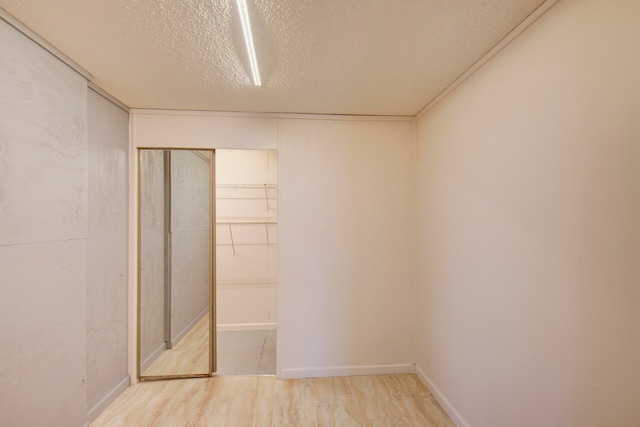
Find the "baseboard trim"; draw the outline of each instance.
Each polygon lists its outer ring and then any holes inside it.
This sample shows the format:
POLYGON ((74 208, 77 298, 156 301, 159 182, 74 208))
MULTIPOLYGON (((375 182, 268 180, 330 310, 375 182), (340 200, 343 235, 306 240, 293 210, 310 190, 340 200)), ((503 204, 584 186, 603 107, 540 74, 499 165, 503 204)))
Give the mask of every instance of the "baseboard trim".
POLYGON ((362 365, 340 366, 295 368, 287 369, 280 369, 280 373, 278 377, 284 379, 319 377, 345 376, 366 375, 380 375, 389 374, 412 373, 416 372, 412 363, 405 364, 375 365, 362 365))
POLYGON ((430 391, 436 399, 445 410, 454 423, 459 427, 470 427, 470 424, 465 420, 433 382, 420 367, 416 365, 415 370, 416 374, 423 383, 430 391))
POLYGON ((277 330, 277 323, 243 323, 241 324, 218 324, 216 328, 218 332, 237 331, 242 331, 265 330, 277 330))
POLYGON ((88 411, 87 416, 87 426, 99 416, 112 402, 130 386, 131 380, 129 376, 127 376, 112 389, 97 403, 88 411))

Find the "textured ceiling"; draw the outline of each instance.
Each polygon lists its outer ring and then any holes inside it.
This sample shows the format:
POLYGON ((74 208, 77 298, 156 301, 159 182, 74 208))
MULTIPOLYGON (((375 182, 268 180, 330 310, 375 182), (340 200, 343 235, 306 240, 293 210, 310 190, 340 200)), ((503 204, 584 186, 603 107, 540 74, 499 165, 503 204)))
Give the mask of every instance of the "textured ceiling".
POLYGON ((532 12, 544 0, 248 0, 262 82, 260 88, 252 85, 249 66, 234 0, 0 0, 0 6, 91 73, 96 84, 132 108, 183 109, 196 110, 384 115, 414 115, 532 12))

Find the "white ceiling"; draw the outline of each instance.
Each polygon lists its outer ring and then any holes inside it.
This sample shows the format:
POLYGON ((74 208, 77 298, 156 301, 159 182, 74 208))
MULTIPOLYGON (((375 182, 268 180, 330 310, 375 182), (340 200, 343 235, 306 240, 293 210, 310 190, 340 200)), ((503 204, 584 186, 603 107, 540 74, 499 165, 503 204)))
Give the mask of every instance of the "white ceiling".
POLYGON ((252 86, 249 66, 234 0, 0 0, 0 6, 91 73, 96 84, 132 108, 379 115, 415 115, 426 105, 541 4, 544 0, 248 0, 263 86, 252 86))

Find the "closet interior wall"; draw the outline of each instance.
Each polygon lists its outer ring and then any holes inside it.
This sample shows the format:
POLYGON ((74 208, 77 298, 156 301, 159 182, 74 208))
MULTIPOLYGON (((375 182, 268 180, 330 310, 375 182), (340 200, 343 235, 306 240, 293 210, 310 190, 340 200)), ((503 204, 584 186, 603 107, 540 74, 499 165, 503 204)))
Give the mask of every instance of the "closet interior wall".
POLYGON ((277 285, 277 152, 273 150, 216 150, 217 270, 217 317, 218 331, 276 329, 277 285))

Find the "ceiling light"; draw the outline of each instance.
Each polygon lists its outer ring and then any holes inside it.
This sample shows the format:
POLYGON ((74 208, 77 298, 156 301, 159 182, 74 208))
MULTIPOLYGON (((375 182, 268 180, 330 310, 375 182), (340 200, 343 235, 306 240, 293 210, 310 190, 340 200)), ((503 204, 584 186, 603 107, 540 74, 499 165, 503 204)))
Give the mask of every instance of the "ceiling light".
POLYGON ((251 27, 246 0, 236 0, 240 16, 242 26, 249 59, 254 82, 255 86, 260 86, 261 82, 259 72, 251 27))

